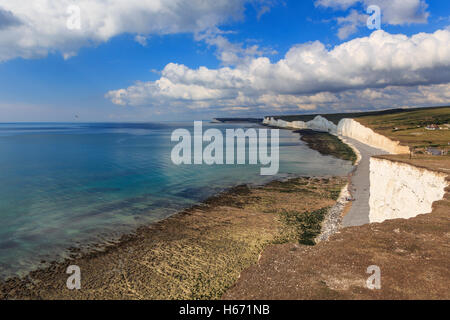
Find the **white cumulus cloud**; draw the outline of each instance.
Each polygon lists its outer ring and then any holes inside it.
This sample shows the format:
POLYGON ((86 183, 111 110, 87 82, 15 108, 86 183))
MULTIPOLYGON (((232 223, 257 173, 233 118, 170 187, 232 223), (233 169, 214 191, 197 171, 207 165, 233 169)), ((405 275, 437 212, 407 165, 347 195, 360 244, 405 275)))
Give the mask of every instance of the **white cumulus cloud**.
POLYGON ((433 101, 437 103, 445 99, 448 86, 436 86, 450 83, 450 30, 439 30, 433 33, 420 33, 410 37, 403 35, 393 35, 381 30, 372 33, 370 37, 358 38, 341 44, 330 50, 319 41, 294 46, 288 51, 283 59, 273 63, 267 57, 255 57, 251 59, 245 59, 234 67, 225 67, 214 69, 203 67, 192 69, 180 64, 170 63, 163 69, 159 80, 148 82, 137 82, 132 86, 108 92, 105 96, 116 104, 123 105, 137 105, 199 108, 218 107, 226 108, 235 107, 312 109, 323 106, 337 106, 341 102, 346 100, 347 93, 361 101, 395 96, 394 91, 403 92, 403 88, 411 88, 411 96, 416 97, 418 102, 433 101))
POLYGON ((57 0, 0 0, 0 62, 18 57, 27 58, 43 57, 50 52, 60 52, 67 58, 76 54, 80 47, 99 44, 106 41, 120 34, 129 33, 137 35, 136 40, 141 43, 149 34, 195 33, 210 29, 230 20, 243 18, 246 3, 266 7, 272 5, 273 1, 269 0, 217 0, 211 1, 195 0, 57 0), (80 8, 81 29, 76 29, 67 28, 67 22, 71 15, 67 8, 74 5, 80 8))

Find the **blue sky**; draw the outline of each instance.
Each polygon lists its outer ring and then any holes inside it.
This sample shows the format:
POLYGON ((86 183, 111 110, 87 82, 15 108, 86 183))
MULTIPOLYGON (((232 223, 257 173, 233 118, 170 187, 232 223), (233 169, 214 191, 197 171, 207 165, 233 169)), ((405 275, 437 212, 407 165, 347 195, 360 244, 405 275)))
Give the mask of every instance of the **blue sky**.
POLYGON ((449 1, 411 0, 395 1, 373 0, 328 0, 302 1, 234 0, 227 3, 217 0, 203 7, 190 10, 196 1, 168 0, 164 1, 152 0, 140 2, 111 0, 100 15, 87 1, 59 1, 57 8, 18 5, 12 0, 0 0, 0 63, 0 122, 17 121, 149 121, 206 119, 217 116, 252 116, 379 109, 393 107, 434 106, 449 103, 450 63, 449 44, 450 6, 449 1), (373 3, 380 6, 382 14, 382 30, 369 30, 366 26, 366 6, 373 3), (68 18, 67 5, 79 5, 81 26, 80 30, 68 30, 65 23, 68 18), (363 56, 374 56, 356 63, 363 56), (146 41, 137 42, 137 34, 146 41), (111 20, 112 26, 104 27, 111 20), (394 35, 403 35, 402 40, 394 35))

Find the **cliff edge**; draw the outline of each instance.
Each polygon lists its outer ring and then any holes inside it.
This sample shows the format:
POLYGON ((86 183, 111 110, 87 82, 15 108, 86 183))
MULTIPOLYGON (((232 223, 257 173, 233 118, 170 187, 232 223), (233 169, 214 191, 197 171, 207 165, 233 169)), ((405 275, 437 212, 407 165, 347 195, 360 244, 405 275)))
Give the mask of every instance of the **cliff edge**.
MULTIPOLYGON (((450 273, 448 267, 450 249, 448 245, 450 238, 450 220, 448 215, 450 211, 450 158, 414 154, 410 159, 409 147, 388 138, 363 125, 355 119, 341 119, 337 125, 325 122, 322 117, 313 121, 314 125, 321 124, 319 130, 350 138, 383 150, 391 154, 370 157, 370 182, 369 213, 370 223, 360 226, 343 228, 328 239, 312 247, 291 243, 269 246, 262 254, 259 262, 243 272, 238 282, 224 295, 223 299, 418 299, 450 299, 450 273), (380 287, 375 289, 369 289, 371 269, 374 265, 380 269, 380 287)), ((305 127, 312 130, 312 123, 299 121, 289 122, 280 119, 266 118, 264 124, 286 128, 305 127)))

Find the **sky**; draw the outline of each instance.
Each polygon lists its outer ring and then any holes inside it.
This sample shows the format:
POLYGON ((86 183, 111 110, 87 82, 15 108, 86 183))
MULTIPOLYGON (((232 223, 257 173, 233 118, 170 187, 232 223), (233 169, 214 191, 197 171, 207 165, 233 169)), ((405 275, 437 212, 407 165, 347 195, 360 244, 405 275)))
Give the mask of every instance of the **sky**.
POLYGON ((393 108, 450 105, 450 1, 422 0, 173 0, 0 0, 0 122, 42 121, 121 122, 201 120, 216 117, 260 117, 268 115, 345 112, 393 108), (378 10, 366 12, 371 5, 380 9, 380 28, 374 28, 378 10))

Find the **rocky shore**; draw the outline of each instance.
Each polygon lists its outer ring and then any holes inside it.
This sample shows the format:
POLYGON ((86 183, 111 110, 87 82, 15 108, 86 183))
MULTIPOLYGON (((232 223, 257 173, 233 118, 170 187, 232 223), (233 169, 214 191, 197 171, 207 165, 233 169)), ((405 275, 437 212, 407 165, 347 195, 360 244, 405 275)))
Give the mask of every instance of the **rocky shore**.
POLYGON ((88 253, 76 253, 64 262, 53 263, 47 268, 34 271, 23 278, 14 278, 0 283, 0 298, 5 299, 218 299, 236 282, 242 271, 256 264, 263 249, 270 245, 289 243, 311 243, 321 231, 322 221, 329 209, 334 206, 342 188, 348 181, 343 177, 301 177, 282 181, 275 181, 261 187, 238 186, 189 209, 157 223, 139 229, 133 234, 125 236, 117 243, 99 247, 88 253), (69 265, 79 266, 81 271, 81 290, 70 290, 65 286, 69 275, 65 272, 69 265))

